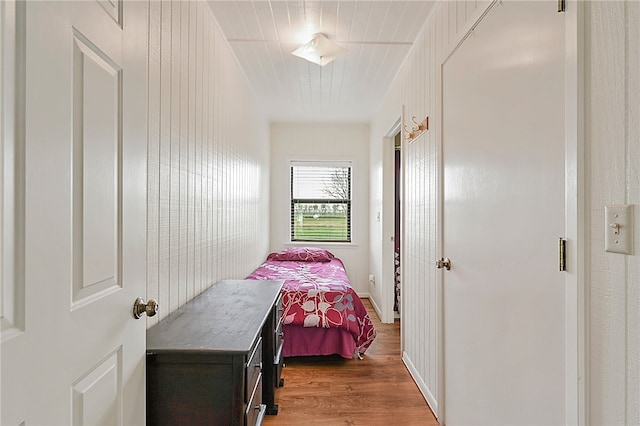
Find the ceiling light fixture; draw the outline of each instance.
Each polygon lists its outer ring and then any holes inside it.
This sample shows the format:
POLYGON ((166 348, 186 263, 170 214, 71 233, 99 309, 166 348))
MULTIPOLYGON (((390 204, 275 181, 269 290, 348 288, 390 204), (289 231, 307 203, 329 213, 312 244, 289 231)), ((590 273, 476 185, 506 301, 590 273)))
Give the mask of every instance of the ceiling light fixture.
POLYGON ((313 63, 324 66, 331 62, 347 50, 343 47, 330 40, 323 33, 316 33, 309 42, 292 52, 292 54, 313 63))

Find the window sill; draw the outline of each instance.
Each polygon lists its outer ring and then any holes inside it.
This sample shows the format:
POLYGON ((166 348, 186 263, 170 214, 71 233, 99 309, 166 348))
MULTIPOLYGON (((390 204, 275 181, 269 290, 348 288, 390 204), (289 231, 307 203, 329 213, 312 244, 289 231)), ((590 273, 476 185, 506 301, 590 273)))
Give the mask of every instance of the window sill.
POLYGON ((354 249, 359 247, 359 244, 352 242, 319 242, 309 241, 305 242, 299 241, 301 242, 290 242, 283 244, 288 247, 293 247, 298 246, 296 247, 306 246, 319 247, 323 248, 326 247, 330 247, 350 249, 354 249))

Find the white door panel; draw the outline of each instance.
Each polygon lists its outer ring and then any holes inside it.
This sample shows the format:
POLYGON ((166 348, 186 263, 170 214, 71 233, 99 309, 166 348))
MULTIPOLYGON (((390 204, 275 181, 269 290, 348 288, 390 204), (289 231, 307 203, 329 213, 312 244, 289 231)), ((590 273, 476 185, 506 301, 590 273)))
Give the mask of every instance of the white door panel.
POLYGON ((451 270, 443 272, 445 419, 447 425, 548 425, 564 423, 564 303, 564 275, 558 271, 557 242, 564 232, 564 17, 556 11, 556 2, 506 2, 495 5, 443 67, 443 158, 444 164, 443 255, 451 259, 451 270))
POLYGON ((142 2, 117 2, 109 9, 96 2, 25 2, 23 20, 17 19, 26 44, 24 92, 16 94, 18 103, 24 103, 24 188, 15 200, 24 199, 24 325, 22 334, 2 342, 2 424, 82 425, 87 424, 144 424, 144 379, 145 321, 135 320, 132 315, 133 302, 145 292, 145 251, 144 242, 145 216, 146 103, 145 57, 146 5, 142 2))

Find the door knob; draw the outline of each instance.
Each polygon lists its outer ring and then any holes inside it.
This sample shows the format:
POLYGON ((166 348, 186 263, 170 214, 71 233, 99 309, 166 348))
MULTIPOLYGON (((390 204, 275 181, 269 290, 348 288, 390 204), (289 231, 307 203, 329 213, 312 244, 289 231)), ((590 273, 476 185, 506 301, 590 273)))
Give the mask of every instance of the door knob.
POLYGON ((133 310, 133 315, 136 319, 140 319, 145 312, 148 317, 152 317, 156 315, 158 311, 159 307, 158 303, 154 299, 150 299, 146 303, 142 297, 138 297, 134 303, 133 310))
POLYGON ((449 258, 442 258, 437 260, 436 261, 436 266, 438 269, 442 269, 443 267, 447 270, 450 270, 451 268, 451 262, 449 258))

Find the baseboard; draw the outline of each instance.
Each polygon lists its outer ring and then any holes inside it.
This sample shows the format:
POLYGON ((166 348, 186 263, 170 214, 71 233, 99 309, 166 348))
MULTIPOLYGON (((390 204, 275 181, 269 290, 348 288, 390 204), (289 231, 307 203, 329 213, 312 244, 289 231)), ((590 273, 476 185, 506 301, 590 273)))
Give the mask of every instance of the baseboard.
POLYGON ((403 351, 402 359, 410 374, 434 414, 436 418, 439 418, 438 408, 438 404, 436 399, 429 389, 426 384, 422 379, 407 353, 403 351))
POLYGON ((370 297, 369 299, 377 315, 381 322, 384 322, 383 319, 382 311, 376 302, 375 299, 370 297))

